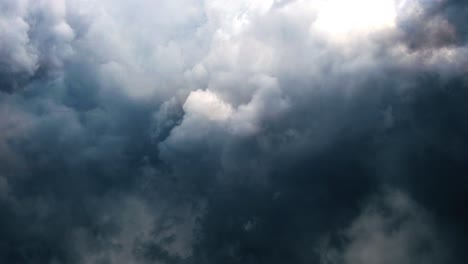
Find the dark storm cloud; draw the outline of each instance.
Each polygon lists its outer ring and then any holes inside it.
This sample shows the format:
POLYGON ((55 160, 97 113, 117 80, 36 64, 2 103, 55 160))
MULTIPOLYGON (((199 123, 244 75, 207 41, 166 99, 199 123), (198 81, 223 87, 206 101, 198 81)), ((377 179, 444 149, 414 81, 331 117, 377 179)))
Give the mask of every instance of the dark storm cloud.
POLYGON ((440 263, 446 261, 453 261, 450 255, 450 249, 444 245, 444 239, 436 228, 430 215, 407 196, 398 192, 391 192, 387 190, 380 197, 374 198, 365 206, 362 212, 340 235, 339 246, 333 246, 333 240, 329 237, 324 237, 320 250, 322 263, 421 263, 440 263))
POLYGON ((29 1, 3 1, 0 5, 0 208, 0 262, 5 263, 419 263, 464 263, 468 216, 464 211, 468 189, 468 154, 464 146, 468 145, 468 92, 465 19, 467 5, 461 1, 408 1, 398 12, 397 25, 363 32, 349 32, 339 37, 318 30, 316 20, 321 8, 317 1, 243 1, 224 3, 217 1, 93 1, 63 0, 29 1))
MULTIPOLYGON (((407 190, 419 202, 435 211, 438 219, 451 230, 446 233, 457 237, 449 247, 456 247, 465 243, 457 240, 467 236, 459 233, 466 218, 462 208, 466 200, 466 152, 460 147, 465 144, 466 114, 462 103, 457 101, 466 99, 466 83, 438 85, 436 80, 422 80, 415 80, 417 92, 406 92, 402 95, 397 94, 386 81, 379 85, 376 79, 364 82, 364 90, 348 97, 337 94, 327 96, 320 93, 309 97, 308 102, 318 106, 297 106, 296 114, 290 114, 276 121, 268 120, 268 126, 260 137, 229 145, 229 160, 238 161, 229 181, 234 183, 225 185, 214 192, 210 209, 202 225, 200 254, 207 259, 199 263, 214 263, 228 260, 233 263, 283 263, 287 261, 302 263, 317 261, 314 249, 318 237, 324 236, 329 230, 340 230, 355 216, 361 203, 383 183, 407 190), (254 170, 248 165, 254 161, 254 170)), ((396 78, 404 82, 404 75, 396 78)))
POLYGON ((417 15, 401 16, 399 23, 403 30, 408 46, 413 49, 449 46, 462 46, 466 45, 468 30, 466 27, 466 17, 468 13, 467 7, 465 1, 453 0, 445 0, 443 1, 415 1, 409 5, 408 9, 411 10, 417 4, 423 5, 423 9, 418 11, 417 15))

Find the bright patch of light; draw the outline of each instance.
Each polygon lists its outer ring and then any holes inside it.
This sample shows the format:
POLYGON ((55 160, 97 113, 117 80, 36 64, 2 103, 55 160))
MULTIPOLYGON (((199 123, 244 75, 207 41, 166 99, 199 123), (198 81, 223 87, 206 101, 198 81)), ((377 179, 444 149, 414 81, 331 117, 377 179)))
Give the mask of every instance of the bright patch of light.
POLYGON ((183 108, 186 114, 194 115, 206 118, 210 120, 217 121, 222 121, 228 119, 232 115, 233 111, 232 106, 225 102, 215 94, 208 90, 197 90, 191 92, 183 106, 183 108))
POLYGON ((395 23, 396 11, 395 0, 330 0, 325 2, 323 6, 320 9, 316 20, 313 26, 318 30, 334 36, 342 36, 351 33, 365 33, 390 27, 393 27, 395 23))

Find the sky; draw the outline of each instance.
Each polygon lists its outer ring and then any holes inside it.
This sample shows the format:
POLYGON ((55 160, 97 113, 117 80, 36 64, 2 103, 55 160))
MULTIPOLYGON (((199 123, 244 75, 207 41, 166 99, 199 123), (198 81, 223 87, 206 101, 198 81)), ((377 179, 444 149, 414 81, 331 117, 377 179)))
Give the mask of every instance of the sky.
POLYGON ((11 264, 306 264, 463 264, 468 257, 468 78, 468 2, 461 0, 16 0, 0 0, 0 263, 11 264))

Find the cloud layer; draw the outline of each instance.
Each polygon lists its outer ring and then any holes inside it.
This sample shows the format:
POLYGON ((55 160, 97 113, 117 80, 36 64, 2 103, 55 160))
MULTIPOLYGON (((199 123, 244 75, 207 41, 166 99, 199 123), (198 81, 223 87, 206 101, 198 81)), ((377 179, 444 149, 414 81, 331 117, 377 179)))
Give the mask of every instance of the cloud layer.
POLYGON ((468 186, 468 106, 468 47, 466 27, 468 4, 457 0, 355 1, 289 1, 142 0, 128 1, 62 0, 3 0, 0 4, 0 232, 0 263, 184 263, 314 263, 329 264, 380 263, 464 263, 468 234, 466 209, 468 186))

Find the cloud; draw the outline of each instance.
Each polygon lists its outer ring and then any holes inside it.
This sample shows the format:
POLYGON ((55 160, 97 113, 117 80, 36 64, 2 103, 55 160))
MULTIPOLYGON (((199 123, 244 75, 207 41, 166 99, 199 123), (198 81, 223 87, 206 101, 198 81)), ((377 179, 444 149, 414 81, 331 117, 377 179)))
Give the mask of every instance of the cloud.
POLYGON ((450 258, 449 250, 443 242, 435 226, 429 213, 423 209, 401 192, 393 191, 384 194, 375 201, 371 202, 353 222, 349 228, 344 232, 342 240, 343 245, 338 249, 334 248, 327 248, 326 244, 329 239, 325 239, 322 248, 322 263, 417 263, 421 262, 430 263, 444 263, 450 258))
POLYGON ((466 33, 462 26, 463 22, 463 17, 467 11, 462 1, 444 0, 442 1, 404 1, 404 9, 402 13, 399 17, 399 21, 400 27, 403 31, 406 42, 411 49, 417 49, 438 48, 446 46, 465 46, 466 42, 466 33))
POLYGON ((396 9, 389 10, 374 2, 360 1, 352 4, 335 1, 231 1, 191 0, 161 1, 113 1, 78 0, 6 1, 0 4, 0 204, 3 209, 0 224, 0 263, 317 263, 321 261, 336 263, 409 263, 425 261, 462 263, 465 258, 466 236, 467 151, 463 148, 468 142, 467 80, 466 5, 463 1, 395 1, 396 9), (382 185, 397 191, 381 194, 382 185), (322 31, 342 27, 332 35, 322 31), (346 24, 336 22, 345 16, 346 24))
POLYGON ((221 121, 225 120, 229 118, 233 111, 231 105, 227 104, 220 99, 214 94, 208 90, 206 91, 196 90, 198 91, 191 92, 183 106, 184 112, 188 115, 197 115, 203 118, 216 121, 221 121))

